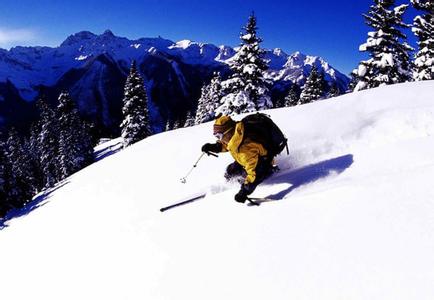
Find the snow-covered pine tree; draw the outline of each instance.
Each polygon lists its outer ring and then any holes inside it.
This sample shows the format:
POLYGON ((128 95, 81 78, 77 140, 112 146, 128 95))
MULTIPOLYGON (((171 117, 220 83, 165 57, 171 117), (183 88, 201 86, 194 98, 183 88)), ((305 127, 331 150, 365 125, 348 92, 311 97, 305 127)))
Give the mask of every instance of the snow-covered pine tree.
POLYGON ((201 90, 201 97, 198 102, 198 107, 196 112, 195 121, 196 125, 209 121, 213 120, 215 117, 215 110, 219 107, 220 101, 223 96, 220 73, 215 73, 209 85, 204 85, 201 90))
POLYGON ((353 71, 354 75, 357 79, 357 84, 354 89, 356 91, 368 88, 378 87, 378 86, 403 82, 410 81, 412 77, 410 56, 409 52, 413 50, 406 41, 406 36, 400 29, 410 27, 403 22, 403 16, 408 6, 407 4, 394 7, 396 0, 374 0, 375 4, 371 6, 369 12, 365 14, 366 24, 375 30, 368 33, 368 38, 365 44, 360 45, 359 50, 363 52, 368 52, 371 58, 367 60, 360 62, 359 67, 353 71))
POLYGON ((300 96, 300 89, 297 84, 293 83, 291 87, 288 92, 287 96, 285 97, 285 101, 284 106, 286 107, 295 106, 299 104, 300 96))
POLYGON ((348 92, 354 92, 359 80, 359 77, 357 73, 358 71, 359 70, 355 69, 350 73, 350 81, 348 85, 348 92))
POLYGON ((31 126, 30 131, 30 136, 27 142, 26 146, 30 155, 30 159, 29 163, 34 171, 36 182, 36 193, 42 190, 44 186, 43 180, 44 176, 43 176, 41 163, 40 158, 41 157, 39 143, 39 135, 41 130, 38 122, 31 126))
POLYGON ((11 205, 16 208, 20 208, 30 201, 36 190, 36 180, 29 163, 30 159, 29 154, 25 148, 23 143, 15 129, 12 128, 9 132, 9 136, 6 145, 6 156, 8 161, 7 165, 11 166, 9 182, 9 186, 6 197, 11 205))
POLYGON ((44 188, 49 188, 54 186, 54 184, 60 180, 58 159, 59 157, 59 128, 57 116, 54 110, 50 108, 43 98, 40 98, 37 103, 40 111, 40 131, 38 140, 40 155, 40 163, 42 170, 44 188))
POLYGON ((276 100, 275 101, 273 105, 274 108, 281 108, 285 106, 285 98, 280 97, 276 100))
POLYGON ((333 82, 330 87, 328 94, 328 98, 336 97, 340 95, 341 93, 336 82, 333 82))
POLYGON ((6 146, 4 142, 0 138, 0 218, 4 217, 9 209, 11 208, 7 197, 8 193, 9 185, 9 179, 8 177, 11 172, 9 171, 11 167, 8 163, 6 152, 6 146))
POLYGON ((41 157, 40 153, 39 144, 38 139, 39 141, 39 134, 41 130, 39 126, 39 122, 32 124, 30 128, 30 136, 27 142, 27 148, 29 151, 30 155, 31 163, 35 171, 35 176, 37 180, 37 185, 36 183, 37 191, 37 192, 41 191, 44 186, 43 183, 43 179, 41 163, 39 159, 41 157))
POLYGON ((147 94, 145 89, 144 82, 137 69, 135 60, 131 65, 130 72, 127 78, 124 89, 123 108, 122 110, 123 114, 123 121, 121 125, 121 135, 123 139, 124 147, 126 147, 147 137, 152 134, 150 123, 149 115, 147 94))
POLYGON ((194 126, 195 124, 195 120, 194 113, 192 111, 188 111, 186 118, 186 120, 184 124, 184 128, 194 126))
POLYGON ((171 129, 171 123, 169 118, 166 123, 165 130, 166 131, 170 131, 171 129))
POLYGON ((70 96, 68 92, 63 92, 58 96, 59 103, 57 108, 57 112, 59 117, 59 155, 60 179, 64 179, 69 176, 90 164, 93 160, 93 147, 90 134, 87 129, 84 122, 80 118, 78 110, 73 100, 70 96))
POLYGON ((207 121, 208 121, 209 116, 209 112, 208 107, 210 102, 209 93, 210 88, 210 84, 204 84, 201 89, 201 95, 198 101, 198 106, 196 111, 195 122, 196 125, 203 123, 207 121))
POLYGON ((172 129, 175 130, 183 127, 180 125, 183 123, 179 117, 173 122, 173 124, 172 129))
POLYGON ((273 104, 269 95, 268 85, 267 81, 264 77, 264 72, 269 68, 264 58, 264 50, 260 48, 261 39, 257 36, 256 16, 252 13, 249 18, 247 23, 240 35, 241 43, 240 47, 232 61, 231 66, 233 73, 230 79, 222 82, 222 86, 225 92, 225 96, 221 100, 221 105, 216 109, 216 114, 220 114, 228 115, 249 112, 271 108, 273 104))
POLYGON ((323 98, 325 91, 326 82, 324 78, 324 74, 318 71, 318 68, 314 65, 313 65, 310 73, 302 90, 298 104, 304 104, 312 102, 323 98))
POLYGON ((424 15, 420 15, 414 18, 412 30, 418 38, 418 50, 415 55, 414 66, 414 71, 413 78, 418 81, 423 80, 430 80, 434 79, 434 18, 433 14, 434 10, 434 0, 411 0, 411 2, 416 9, 422 11, 424 15))

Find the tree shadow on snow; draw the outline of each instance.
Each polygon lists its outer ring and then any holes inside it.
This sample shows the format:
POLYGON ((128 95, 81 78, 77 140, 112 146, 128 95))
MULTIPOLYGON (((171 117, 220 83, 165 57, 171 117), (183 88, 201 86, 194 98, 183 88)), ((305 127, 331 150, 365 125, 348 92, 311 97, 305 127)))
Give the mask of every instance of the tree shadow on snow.
POLYGON ((49 202, 48 200, 53 192, 64 186, 70 182, 64 181, 53 188, 41 193, 23 207, 18 209, 13 209, 8 212, 4 218, 0 218, 0 230, 2 230, 9 226, 7 222, 13 219, 25 216, 27 215, 36 209, 43 206, 49 202))
POLYGON ((280 200, 297 188, 304 185, 311 183, 328 176, 332 173, 339 174, 343 172, 353 164, 353 155, 349 154, 303 167, 271 178, 265 182, 269 184, 290 183, 290 187, 277 193, 266 196, 269 199, 280 200))

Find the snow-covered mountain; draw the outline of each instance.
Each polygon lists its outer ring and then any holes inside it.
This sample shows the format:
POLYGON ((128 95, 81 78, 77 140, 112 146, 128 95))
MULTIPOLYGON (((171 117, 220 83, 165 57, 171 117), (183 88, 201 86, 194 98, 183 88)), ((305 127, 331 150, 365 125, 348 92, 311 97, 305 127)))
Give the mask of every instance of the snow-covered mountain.
POLYGON ((259 186, 253 196, 266 196, 277 200, 257 207, 236 203, 233 198, 239 187, 234 183, 226 183, 222 176, 226 165, 231 162, 229 154, 202 158, 184 184, 179 181, 193 166, 200 154, 201 145, 212 140, 212 123, 157 134, 113 155, 108 155, 119 150, 116 139, 97 148, 100 161, 72 176, 48 193, 40 195, 25 209, 14 214, 16 218, 4 221, 0 236, 2 264, 0 276, 2 298, 10 300, 105 299, 193 299, 275 299, 430 300, 434 298, 434 188, 430 183, 434 175, 434 80, 393 85, 359 92, 305 105, 267 111, 289 137, 290 155, 281 154, 277 159, 281 171, 259 186), (204 199, 161 213, 160 208, 201 192, 209 192, 204 199))
MULTIPOLYGON (((198 43, 187 40, 176 42, 161 38, 144 38, 133 40, 116 36, 108 30, 100 35, 85 31, 71 35, 58 47, 15 47, 8 51, 0 48, 0 103, 4 99, 9 102, 18 95, 22 106, 28 106, 27 112, 35 109, 26 102, 32 102, 41 91, 54 103, 60 91, 67 89, 78 103, 83 114, 109 131, 117 129, 121 116, 120 110, 124 83, 132 60, 136 60, 148 86, 152 109, 151 113, 154 124, 161 126, 168 119, 176 119, 195 107, 200 94, 200 88, 204 83, 208 83, 214 71, 219 71, 224 75, 229 74, 228 61, 236 54, 233 48, 226 46, 218 47, 212 44, 198 43), (1 87, 9 84, 8 90, 1 87)), ((291 82, 304 83, 313 63, 326 73, 328 81, 336 81, 343 92, 348 84, 348 78, 329 65, 321 58, 297 53, 289 55, 277 48, 266 53, 271 65, 268 77, 276 82, 283 83, 278 85, 280 89, 288 87, 291 82)), ((13 122, 17 117, 17 113, 0 106, 0 116, 4 122, 13 122)))

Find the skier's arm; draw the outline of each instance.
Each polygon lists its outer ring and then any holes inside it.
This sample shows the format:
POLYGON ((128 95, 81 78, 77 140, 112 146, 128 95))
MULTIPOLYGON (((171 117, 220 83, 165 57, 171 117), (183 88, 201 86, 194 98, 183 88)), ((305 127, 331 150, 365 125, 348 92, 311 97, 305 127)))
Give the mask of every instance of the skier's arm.
POLYGON ((240 157, 244 163, 244 168, 247 174, 244 184, 251 184, 255 181, 256 177, 256 168, 258 161, 258 159, 259 155, 257 151, 253 151, 255 152, 250 152, 241 154, 240 157))
POLYGON ((218 142, 214 143, 207 143, 202 146, 201 151, 206 153, 208 154, 209 152, 214 153, 218 153, 227 151, 227 150, 222 143, 218 142))
POLYGON ((259 156, 259 154, 255 155, 250 155, 244 154, 242 157, 243 160, 244 158, 246 163, 244 167, 246 171, 247 175, 245 181, 241 186, 239 191, 235 196, 235 200, 238 202, 244 203, 248 196, 249 195, 255 190, 257 185, 258 185, 256 181, 256 167, 258 162, 259 156))
POLYGON ((239 202, 244 202, 250 194, 254 191, 258 184, 256 180, 257 176, 256 168, 260 157, 266 155, 267 153, 263 146, 259 144, 255 143, 249 143, 241 147, 239 154, 239 158, 247 174, 245 181, 241 186, 240 190, 235 196, 235 200, 239 202))
POLYGON ((263 146, 257 143, 252 142, 242 145, 239 152, 239 159, 245 170, 247 174, 244 184, 253 184, 256 179, 256 169, 258 162, 260 156, 264 156, 268 153, 263 146))

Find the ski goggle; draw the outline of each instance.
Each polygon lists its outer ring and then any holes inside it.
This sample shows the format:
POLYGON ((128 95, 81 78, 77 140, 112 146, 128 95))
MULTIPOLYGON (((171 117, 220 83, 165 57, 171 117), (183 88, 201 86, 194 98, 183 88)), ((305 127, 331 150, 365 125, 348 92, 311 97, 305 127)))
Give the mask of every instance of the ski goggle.
POLYGON ((218 140, 222 140, 225 134, 226 134, 232 130, 232 128, 230 128, 224 132, 223 133, 219 132, 214 133, 214 135, 218 140))

